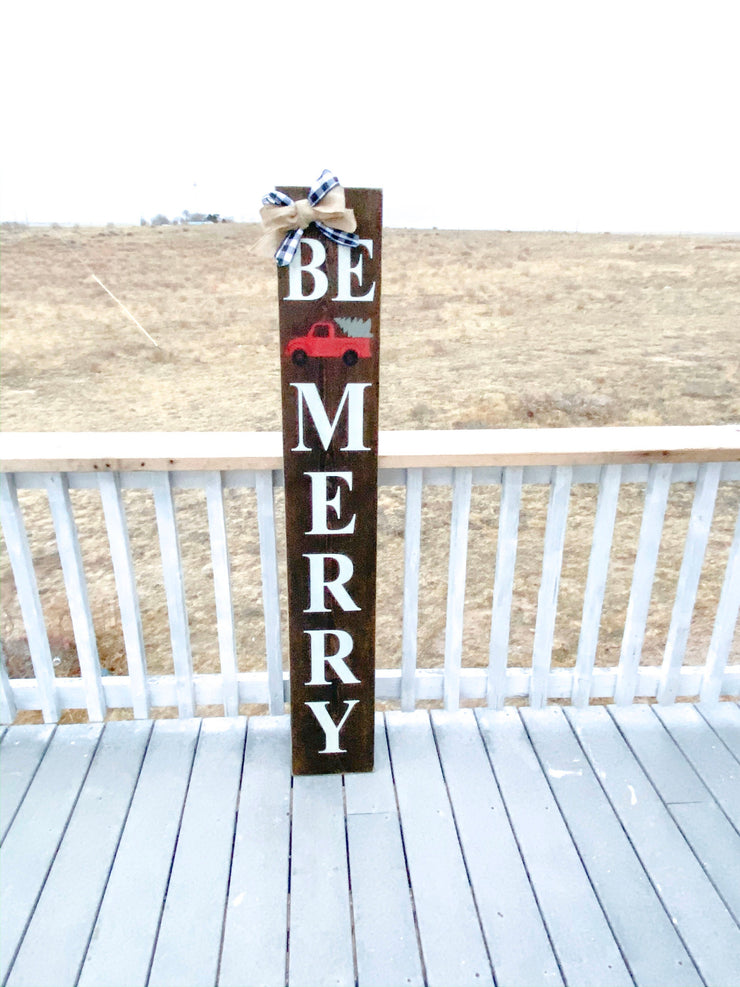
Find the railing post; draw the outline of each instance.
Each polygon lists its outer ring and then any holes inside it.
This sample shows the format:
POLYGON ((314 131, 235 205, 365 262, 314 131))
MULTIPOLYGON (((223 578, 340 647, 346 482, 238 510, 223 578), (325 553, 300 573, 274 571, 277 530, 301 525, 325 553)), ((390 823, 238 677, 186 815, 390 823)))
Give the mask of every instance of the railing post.
POLYGON ((268 674, 269 710, 272 715, 284 714, 285 708, 281 630, 281 616, 274 506, 274 473, 269 471, 256 471, 257 510, 261 563, 267 668, 268 674))
POLYGON ((453 475, 453 496, 450 539, 445 645, 444 682, 444 706, 446 710, 455 710, 459 707, 460 689, 460 676, 466 579, 468 536, 472 483, 472 468, 455 468, 453 475))
POLYGON ((184 579, 170 474, 165 472, 157 475, 154 490, 154 497, 162 560, 164 581, 168 610, 179 713, 180 717, 194 717, 195 709, 192 657, 184 587, 184 579))
POLYGON ((421 518, 423 483, 423 470, 414 468, 406 470, 406 500, 405 525, 402 649, 401 692, 401 707, 403 711, 411 711, 415 708, 418 626, 418 602, 420 559, 421 518))
POLYGON ((721 593, 706 661, 705 671, 700 694, 700 700, 705 703, 714 703, 718 701, 722 690, 722 682, 740 610, 740 508, 731 546, 721 593))
POLYGON ((574 671, 571 699, 575 706, 586 706, 589 701, 608 571, 621 482, 622 466, 617 464, 603 466, 600 473, 598 498, 583 608, 576 664, 574 671))
POLYGON ((17 716, 17 707, 7 671, 3 649, 0 643, 0 724, 12 724, 17 716))
POLYGON ((494 583, 489 654, 487 701, 488 707, 498 709, 503 708, 507 694, 506 674, 510 633, 511 610, 517 550, 523 474, 523 467, 503 467, 494 583))
POLYGON ((28 641, 34 673, 38 686, 41 710, 45 722, 58 722, 60 712, 48 635, 26 532, 18 500, 14 477, 10 474, 1 474, 0 479, 0 518, 11 564, 28 641))
POLYGON ((107 706, 103 686, 95 631, 89 601, 78 536, 69 493, 69 482, 66 474, 55 473, 45 476, 45 483, 60 556, 82 679, 84 684, 88 714, 91 721, 101 721, 105 719, 107 706))
POLYGON ((219 471, 209 471, 206 475, 206 495, 214 586, 220 661, 223 689, 224 712, 226 716, 237 716, 239 711, 238 676, 230 565, 223 494, 223 474, 219 471))
POLYGON ((98 475, 98 483, 108 536, 116 586, 130 683, 132 705, 135 718, 148 718, 150 714, 150 702, 141 616, 120 481, 118 474, 105 472, 98 475))
POLYGON ((614 698, 617 705, 628 705, 633 701, 637 687, 642 648, 661 539, 671 479, 672 467, 670 463, 659 463, 650 466, 638 547, 624 630, 614 698))
POLYGON ((689 526, 664 656, 657 697, 660 704, 673 703, 677 697, 681 667, 685 654, 701 571, 709 537, 721 470, 721 463, 709 464, 700 464, 689 526))
POLYGON ((530 703, 535 709, 544 706, 547 700, 554 632, 572 478, 572 467, 555 467, 551 484, 544 546, 542 579, 539 593, 532 662, 532 673, 530 683, 530 703))

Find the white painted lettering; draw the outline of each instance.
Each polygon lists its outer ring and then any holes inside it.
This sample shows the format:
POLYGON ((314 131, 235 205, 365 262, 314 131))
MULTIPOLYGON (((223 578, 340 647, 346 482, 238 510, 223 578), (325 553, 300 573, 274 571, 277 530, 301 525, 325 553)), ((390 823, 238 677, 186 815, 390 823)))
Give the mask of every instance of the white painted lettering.
POLYGON ((348 684, 361 682, 353 674, 344 659, 351 654, 353 647, 353 639, 348 632, 341 630, 307 630, 303 632, 310 636, 311 680, 304 685, 310 686, 330 684, 325 677, 325 664, 329 664, 343 683, 348 684), (325 654, 329 635, 336 637, 338 644, 338 651, 332 655, 325 654))
POLYGON ((353 699, 344 701, 347 708, 342 718, 338 724, 334 723, 328 711, 329 701, 317 702, 307 702, 306 705, 311 709, 325 733, 326 747, 318 753, 324 754, 341 753, 346 753, 345 749, 339 747, 339 734, 350 713, 359 700, 353 699))
POLYGON ((306 301, 318 299, 324 296, 328 289, 328 278, 325 272, 320 269, 326 258, 326 251, 324 246, 320 241, 304 236, 288 268, 289 276, 289 291, 284 300, 299 300, 306 301), (303 274, 304 270, 313 280, 313 288, 309 294, 303 295, 303 274), (303 244, 311 250, 311 256, 307 264, 302 263, 303 244))
POLYGON ((311 535, 344 534, 352 534, 355 530, 356 514, 343 528, 328 528, 328 509, 332 508, 338 521, 341 511, 340 501, 341 489, 338 484, 335 495, 329 500, 328 495, 328 481, 330 477, 336 477, 347 483, 348 488, 352 491, 352 472, 306 472, 305 475, 310 476, 311 482, 312 527, 307 533, 311 535))
MULTIPOLYGON (((337 294, 333 301, 339 301, 370 302, 374 300, 375 292, 375 281, 365 295, 359 296, 352 295, 351 288, 351 275, 356 276, 358 286, 362 287, 363 271, 363 255, 361 250, 357 263, 353 266, 351 265, 352 249, 358 249, 347 246, 339 245, 337 249, 337 294)), ((360 239, 360 248, 366 247, 370 258, 373 256, 373 241, 368 239, 360 239)))
POLYGON ((357 611, 361 609, 353 600, 344 586, 352 577, 354 570, 353 562, 348 556, 340 554, 317 554, 304 554, 309 561, 309 606, 304 613, 329 612, 330 608, 325 605, 325 590, 329 590, 343 611, 357 611), (325 566, 326 560, 334 560, 338 566, 338 574, 336 578, 328 581, 325 576, 325 566))
POLYGON ((371 383, 347 383, 333 420, 330 422, 316 383, 290 383, 298 391, 298 445, 290 451, 310 451, 304 440, 304 418, 303 407, 305 402, 324 449, 328 449, 346 403, 347 407, 347 445, 342 447, 342 451, 367 451, 370 447, 364 445, 364 392, 366 388, 371 387, 371 383))

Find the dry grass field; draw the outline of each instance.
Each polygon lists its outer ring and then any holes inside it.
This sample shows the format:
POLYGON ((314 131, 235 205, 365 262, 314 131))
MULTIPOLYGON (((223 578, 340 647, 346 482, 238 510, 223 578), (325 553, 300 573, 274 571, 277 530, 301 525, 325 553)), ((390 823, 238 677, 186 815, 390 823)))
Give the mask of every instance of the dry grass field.
MULTIPOLYGON (((383 245, 381 429, 407 429, 724 423, 740 421, 740 241, 734 238, 386 230, 383 245)), ((2 230, 2 304, 0 425, 4 431, 166 430, 278 430, 280 421, 275 267, 248 251, 259 232, 253 225, 223 224, 190 227, 2 230), (154 347, 92 276, 107 286, 160 345, 154 347)), ((196 670, 217 670, 218 661, 204 497, 196 491, 181 491, 177 499, 196 670)), ((262 668, 264 651, 253 491, 227 493, 241 668, 262 668)), ((125 658, 99 498, 85 490, 72 498, 81 534, 102 663, 112 672, 125 673, 125 658)), ((486 664, 498 509, 497 487, 474 488, 465 629, 465 665, 486 664)), ((419 652, 421 665, 438 665, 443 650, 450 491, 432 487, 425 494, 419 652)), ((138 574, 149 666, 158 673, 171 670, 165 601, 151 499, 131 491, 126 502, 138 574)), ((403 490, 383 487, 379 507, 378 665, 391 667, 399 662, 403 542, 403 490)), ((58 674, 77 674, 74 642, 45 495, 27 492, 23 499, 58 674)), ((579 487, 572 494, 553 663, 567 666, 574 661, 595 502, 592 489, 579 487)), ((527 665, 531 655, 547 496, 545 486, 525 491, 511 636, 511 663, 527 665)), ((601 665, 617 661, 644 490, 627 487, 622 490, 598 658, 601 665)), ((645 648, 646 661, 661 661, 693 490, 678 486, 671 494, 645 648)), ((737 510, 737 489, 722 486, 689 644, 689 660, 703 661, 737 510)), ((28 673, 28 652, 4 545, 0 549, 3 645, 13 675, 28 673)))

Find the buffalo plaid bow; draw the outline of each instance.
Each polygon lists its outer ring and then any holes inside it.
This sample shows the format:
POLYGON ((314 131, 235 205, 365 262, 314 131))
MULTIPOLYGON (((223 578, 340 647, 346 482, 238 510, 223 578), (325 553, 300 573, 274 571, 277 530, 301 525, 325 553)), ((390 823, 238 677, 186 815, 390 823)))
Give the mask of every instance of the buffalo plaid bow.
POLYGON ((278 266, 285 266, 289 265, 298 247, 305 227, 312 221, 329 239, 338 244, 354 247, 359 245, 359 238, 354 231, 356 225, 352 211, 344 207, 344 194, 337 177, 331 172, 325 169, 311 188, 307 199, 296 203, 287 195, 276 190, 269 193, 262 199, 264 223, 266 213, 276 207, 295 207, 290 215, 290 222, 303 223, 295 228, 289 228, 274 254, 278 266), (327 202, 327 218, 336 216, 335 221, 350 228, 346 230, 331 226, 321 221, 314 213, 323 211, 319 205, 333 189, 337 190, 331 198, 332 202, 327 202))

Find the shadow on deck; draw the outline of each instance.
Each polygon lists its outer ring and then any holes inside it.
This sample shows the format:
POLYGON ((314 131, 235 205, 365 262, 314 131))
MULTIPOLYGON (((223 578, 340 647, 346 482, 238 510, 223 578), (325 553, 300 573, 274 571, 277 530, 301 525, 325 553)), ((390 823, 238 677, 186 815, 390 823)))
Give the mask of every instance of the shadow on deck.
POLYGON ((740 707, 728 702, 712 706, 549 708, 377 714, 375 773, 291 778, 288 717, 141 721, 82 725, 9 727, 2 740, 0 980, 10 985, 235 985, 441 985, 661 985, 740 985, 740 707))

